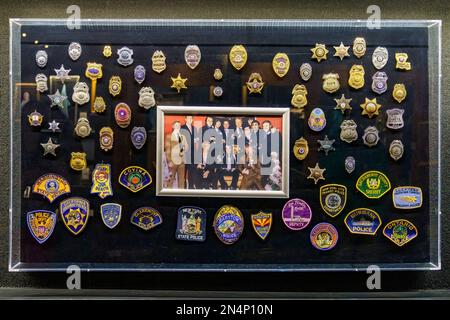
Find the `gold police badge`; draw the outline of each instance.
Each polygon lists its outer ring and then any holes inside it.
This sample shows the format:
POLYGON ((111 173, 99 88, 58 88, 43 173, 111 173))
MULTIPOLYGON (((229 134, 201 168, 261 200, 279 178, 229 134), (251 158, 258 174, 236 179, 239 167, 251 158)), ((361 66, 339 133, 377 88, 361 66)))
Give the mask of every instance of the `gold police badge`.
POLYGON ((308 154, 309 150, 308 144, 307 140, 302 137, 301 138, 296 140, 293 148, 293 152, 295 156, 298 160, 302 160, 305 159, 308 154))
POLYGON ((82 152, 72 152, 71 154, 70 165, 72 169, 77 171, 81 171, 87 167, 86 153, 82 152))
POLYGON ((235 69, 238 70, 242 69, 245 65, 247 61, 247 52, 244 46, 242 45, 234 45, 231 49, 229 53, 229 58, 230 62, 235 69))
POLYGON ((348 82, 349 86, 350 86, 355 89, 359 89, 363 87, 365 83, 364 78, 365 71, 363 66, 361 65, 353 65, 350 70, 349 73, 349 77, 348 82))
POLYGON ((288 72, 290 67, 290 61, 288 55, 285 53, 277 53, 274 57, 272 63, 272 67, 277 76, 281 78, 285 76, 288 72))

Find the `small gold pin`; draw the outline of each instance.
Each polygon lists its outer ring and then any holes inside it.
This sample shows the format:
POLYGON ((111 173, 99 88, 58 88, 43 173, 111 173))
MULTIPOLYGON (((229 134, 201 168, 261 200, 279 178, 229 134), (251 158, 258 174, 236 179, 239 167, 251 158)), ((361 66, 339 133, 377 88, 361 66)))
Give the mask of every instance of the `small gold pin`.
POLYGON ((395 54, 396 64, 396 68, 402 70, 411 70, 411 63, 407 61, 408 59, 408 54, 406 53, 397 53, 395 54))
POLYGON ((247 82, 246 81, 247 89, 248 89, 250 93, 257 93, 261 94, 263 92, 261 92, 264 86, 264 83, 262 77, 259 73, 252 73, 249 78, 247 82))
POLYGON ((392 94, 393 98, 399 103, 400 103, 406 98, 407 94, 407 92, 404 84, 400 83, 398 83, 394 85, 394 86, 392 94))
POLYGON ((107 45, 105 45, 103 49, 103 56, 107 58, 111 57, 112 55, 112 50, 111 46, 107 45))

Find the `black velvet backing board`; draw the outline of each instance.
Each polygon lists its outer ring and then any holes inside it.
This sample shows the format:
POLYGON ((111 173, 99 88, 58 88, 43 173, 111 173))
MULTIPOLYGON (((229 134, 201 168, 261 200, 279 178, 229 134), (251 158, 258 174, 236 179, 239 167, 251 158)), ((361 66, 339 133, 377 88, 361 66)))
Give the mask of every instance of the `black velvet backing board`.
MULTIPOLYGON (((87 62, 103 63, 103 77, 97 83, 97 95, 104 97, 108 107, 105 114, 88 114, 93 133, 83 141, 72 135, 77 112, 89 112, 88 104, 75 110, 72 103, 68 119, 57 109, 50 110, 50 100, 43 94, 38 98, 31 88, 32 100, 22 107, 22 190, 33 183, 42 173, 53 172, 68 178, 72 188, 72 196, 82 196, 89 200, 94 211, 85 230, 79 236, 73 237, 59 220, 51 238, 41 246, 30 235, 25 222, 25 212, 37 209, 56 210, 61 198, 52 204, 36 194, 22 201, 22 210, 20 246, 22 262, 45 268, 77 263, 81 266, 173 268, 250 268, 254 267, 289 268, 304 265, 323 267, 337 265, 424 263, 429 261, 428 154, 428 66, 427 29, 417 28, 369 30, 353 28, 310 27, 306 28, 212 27, 168 27, 110 26, 85 28, 79 31, 56 26, 22 27, 27 36, 22 43, 21 62, 22 83, 32 83, 36 74, 42 72, 49 76, 62 65, 90 85, 84 74, 87 62), (299 197, 308 202, 313 212, 312 222, 304 231, 291 231, 284 226, 280 214, 286 199, 258 199, 155 197, 155 184, 134 195, 117 184, 118 174, 128 165, 144 166, 155 178, 156 138, 156 109, 145 111, 137 105, 139 86, 134 80, 133 71, 137 64, 145 65, 148 76, 142 85, 154 88, 158 105, 212 106, 243 106, 242 87, 251 72, 260 72, 265 82, 263 95, 249 95, 245 106, 265 108, 290 106, 291 90, 296 83, 304 83, 308 89, 307 116, 314 107, 321 107, 326 113, 327 127, 318 134, 308 128, 306 119, 291 113, 290 148, 298 137, 304 136, 309 141, 310 153, 302 163, 290 155, 290 198, 299 197), (386 173, 394 187, 404 185, 420 185, 424 194, 424 204, 421 209, 405 212, 394 209, 390 192, 378 200, 369 200, 356 190, 355 183, 360 174, 368 170, 379 170, 386 173), (101 201, 98 196, 89 194, 91 183, 69 167, 70 152, 86 151, 91 172, 96 163, 111 163, 114 196, 101 201), (204 207, 208 214, 206 243, 192 243, 175 240, 177 209, 185 204, 204 207), (244 214, 246 227, 240 241, 227 247, 217 239, 211 226, 215 211, 224 204, 236 205, 244 214), (370 207, 380 214, 383 224, 375 237, 350 234, 342 221, 349 211, 359 207, 370 207), (341 183, 348 187, 348 200, 344 211, 335 218, 328 217, 319 206, 319 186, 325 183, 341 183), (404 247, 397 247, 382 235, 382 228, 388 221, 405 217, 419 228, 419 236, 404 247), (351 145, 339 140, 340 122, 350 118, 356 121, 360 138, 368 125, 375 125, 380 131, 380 142, 374 149, 364 146, 361 139, 351 145), (340 237, 337 246, 329 252, 318 251, 310 245, 309 234, 312 226, 323 221, 331 222, 338 229, 340 237), (389 62, 383 70, 388 74, 389 91, 379 96, 370 90, 371 77, 376 71, 371 62, 372 52, 378 45, 389 49, 389 62), (393 83, 405 83, 409 95, 400 105, 404 110, 405 127, 396 133, 385 127, 386 109, 400 106, 391 97, 393 83), (128 223, 131 212, 142 206, 152 206, 162 212, 164 223, 147 233, 128 223), (333 45, 350 44, 357 35, 366 38, 368 49, 362 60, 352 56, 341 60, 333 56, 333 45), (275 215, 272 230, 266 241, 261 241, 251 228, 250 215, 260 210, 270 211, 275 215), (123 204, 123 217, 118 227, 110 230, 104 226, 99 213, 99 204, 113 201, 123 204), (44 124, 54 119, 61 123, 62 132, 54 135, 44 128, 40 132, 29 127, 26 116, 36 108, 44 116, 44 124), (131 125, 126 129, 120 129, 114 122, 113 107, 122 100, 131 106, 133 115, 131 125), (248 52, 248 62, 242 70, 236 71, 228 62, 228 52, 233 44, 243 44, 248 52), (278 79, 270 65, 276 52, 285 52, 290 56, 291 68, 286 78, 278 79), (364 89, 354 90, 347 85, 349 68, 354 64, 363 64, 366 72, 364 89), (198 44, 202 51, 202 61, 194 71, 184 63, 184 50, 187 44, 198 44), (374 98, 382 105, 382 114, 372 120, 362 116, 359 107, 365 97, 374 98), (133 148, 129 137, 132 126, 145 126, 149 134, 147 144, 139 152, 133 148), (110 125, 114 131, 114 148, 110 153, 101 152, 98 141, 98 129, 110 125), (340 77, 341 89, 332 95, 322 91, 322 74, 336 72, 340 77), (117 64, 115 51, 124 45, 134 49, 134 65, 125 68, 117 64), (155 50, 162 50, 167 56, 167 68, 161 75, 151 71, 151 56, 155 50), (50 135, 61 145, 56 158, 42 157, 41 143, 46 141, 50 135), (326 182, 316 185, 306 178, 316 161, 326 169, 326 182), (404 157, 395 163, 389 156, 388 146, 393 139, 401 139, 405 147, 404 157), (394 52, 407 52, 412 66, 411 72, 400 72, 395 69, 394 52), (325 43, 330 51, 327 60, 320 63, 311 60, 311 49, 315 43, 325 43), (352 98, 352 113, 344 116, 334 108, 334 100, 343 94, 352 98), (111 75, 119 75, 124 83, 121 95, 113 99, 108 92, 108 80, 111 75), (317 141, 325 135, 336 140, 336 150, 327 155, 317 152, 317 141), (187 79, 188 89, 179 94, 171 88, 171 77, 179 73, 187 79), (83 54, 75 63, 67 55, 68 44, 73 41, 81 42, 83 54), (50 61, 42 70, 35 63, 35 53, 46 44, 50 61), (303 61, 313 65, 313 76, 306 84, 300 79, 298 70, 303 61), (349 154, 356 158, 356 170, 350 175, 344 170, 344 160, 349 154), (221 83, 225 94, 219 99, 210 98, 210 86, 221 83), (103 45, 112 45, 114 55, 108 59, 102 56, 103 45), (219 83, 211 77, 215 68, 221 68, 224 76, 219 83)), ((67 85, 67 96, 72 97, 72 85, 67 85)))

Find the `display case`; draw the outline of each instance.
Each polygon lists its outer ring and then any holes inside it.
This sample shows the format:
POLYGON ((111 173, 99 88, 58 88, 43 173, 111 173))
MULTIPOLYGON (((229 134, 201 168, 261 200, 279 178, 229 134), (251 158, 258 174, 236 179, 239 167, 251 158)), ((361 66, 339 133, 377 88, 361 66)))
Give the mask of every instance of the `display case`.
POLYGON ((161 20, 81 20, 77 29, 63 20, 11 19, 10 24, 11 185, 10 194, 10 271, 64 271, 72 264, 89 271, 295 271, 358 270, 375 264, 384 270, 440 270, 440 136, 441 21, 382 20, 379 28, 369 28, 365 21, 161 20))

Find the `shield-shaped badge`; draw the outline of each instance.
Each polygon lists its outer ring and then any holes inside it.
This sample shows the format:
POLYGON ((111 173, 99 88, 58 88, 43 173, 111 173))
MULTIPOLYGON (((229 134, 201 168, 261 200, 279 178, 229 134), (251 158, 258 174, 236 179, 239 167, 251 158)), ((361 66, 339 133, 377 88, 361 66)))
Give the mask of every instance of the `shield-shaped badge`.
POLYGON ((207 216, 205 210, 201 208, 190 206, 185 206, 178 209, 178 214, 176 234, 176 240, 199 241, 201 242, 206 240, 206 218, 207 216))
POLYGON ((196 45, 188 45, 185 50, 184 54, 186 63, 191 69, 195 69, 199 64, 201 59, 201 53, 200 48, 196 45))
POLYGON ((302 160, 305 159, 308 154, 309 150, 308 144, 307 140, 302 137, 301 138, 296 140, 294 145, 293 150, 294 155, 298 160, 302 160))
POLYGON ((33 238, 40 244, 44 243, 52 234, 54 230, 56 223, 56 213, 50 211, 44 210, 36 210, 34 211, 28 212, 26 218, 28 227, 33 238))
POLYGON ((258 236, 263 240, 265 240, 269 233, 271 229, 272 223, 272 213, 265 213, 261 211, 256 214, 252 214, 251 216, 252 224, 253 228, 258 236))
POLYGON ((144 66, 140 65, 139 65, 135 67, 134 71, 134 75, 135 81, 139 83, 140 84, 145 80, 146 74, 146 70, 144 66))
POLYGON ((133 127, 132 131, 131 132, 131 140, 136 149, 141 149, 145 143, 147 138, 147 133, 145 128, 143 127, 133 127))
POLYGON ((278 52, 274 57, 272 62, 272 66, 274 71, 277 75, 277 76, 281 78, 285 76, 288 72, 290 67, 290 61, 288 56, 286 53, 282 53, 278 52))
POLYGON ((320 187, 320 203, 322 208, 328 215, 332 217, 336 217, 344 208, 346 204, 347 196, 347 189, 344 185, 336 184, 328 184, 320 187))
POLYGON ((89 217, 89 203, 86 199, 79 197, 73 197, 65 200, 60 203, 60 211, 61 217, 66 227, 72 234, 77 235, 83 231, 87 224, 89 217))
POLYGON ((119 223, 121 219, 122 206, 120 204, 114 203, 105 203, 100 206, 101 217, 102 217, 103 222, 108 228, 112 229, 116 227, 119 223))
POLYGON ((152 58, 152 68, 154 72, 160 73, 166 69, 166 62, 165 64, 166 57, 162 51, 161 50, 157 50, 153 53, 152 58))
POLYGON ((387 118, 386 123, 386 127, 393 130, 401 129, 404 125, 403 117, 404 111, 403 109, 395 108, 387 110, 386 109, 387 118))
POLYGON ((378 94, 381 94, 387 91, 387 83, 388 77, 386 73, 385 72, 377 71, 372 77, 372 85, 371 87, 374 92, 378 94))

